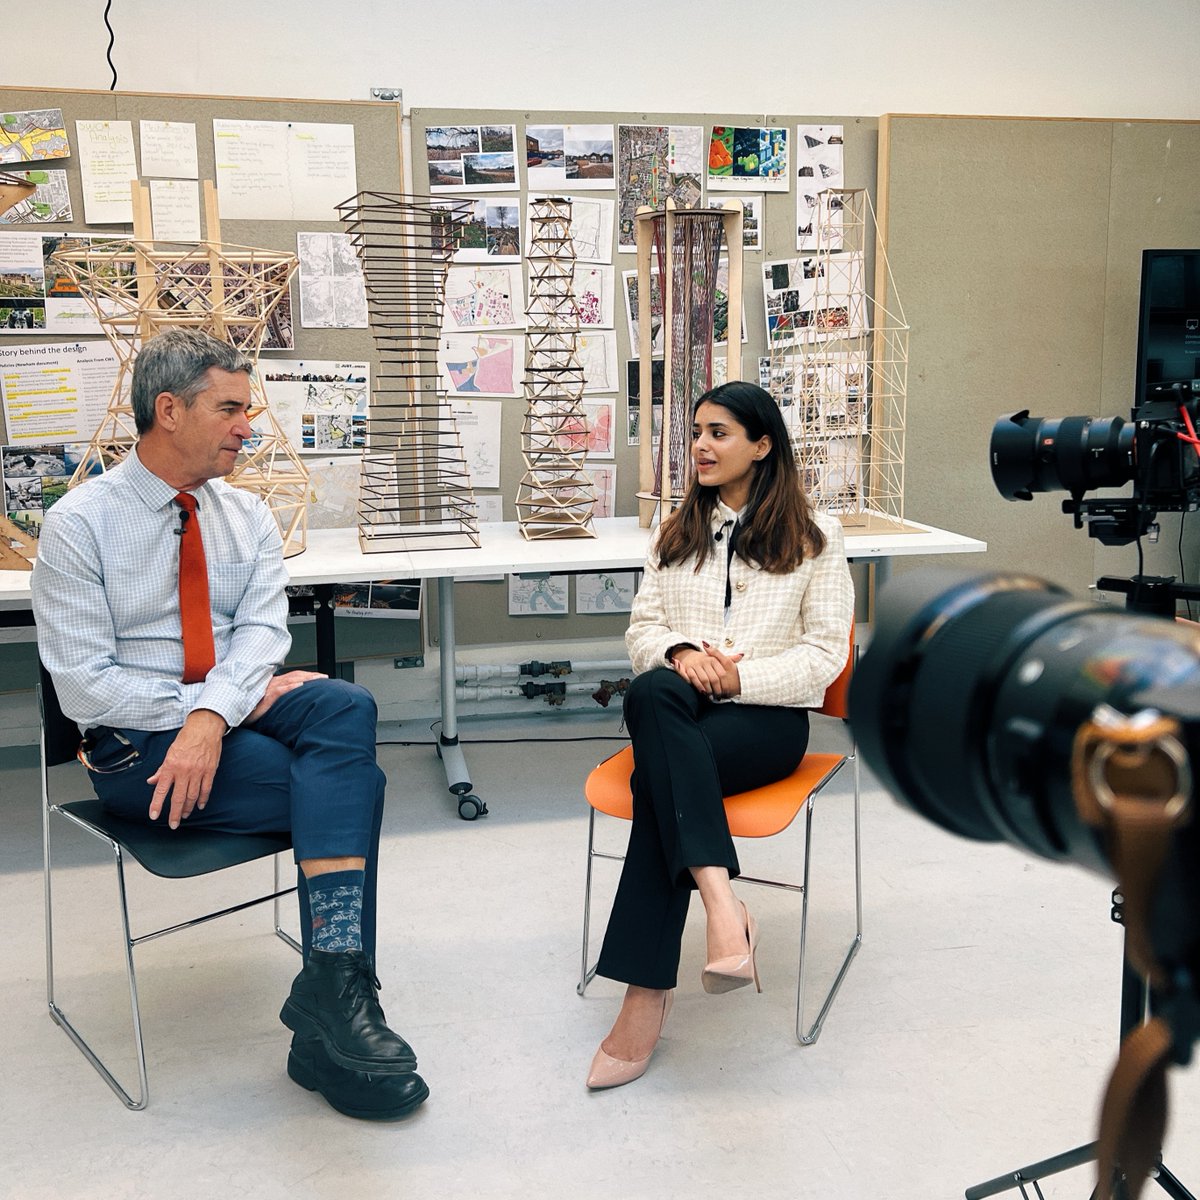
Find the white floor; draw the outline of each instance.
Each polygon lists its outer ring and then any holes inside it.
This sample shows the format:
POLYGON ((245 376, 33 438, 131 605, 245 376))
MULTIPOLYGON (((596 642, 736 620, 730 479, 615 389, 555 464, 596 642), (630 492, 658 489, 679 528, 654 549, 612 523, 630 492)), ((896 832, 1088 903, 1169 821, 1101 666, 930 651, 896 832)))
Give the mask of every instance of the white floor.
MULTIPOLYGON (((433 1095, 411 1119, 382 1127, 340 1117, 283 1075, 287 1036, 276 1015, 298 959, 267 932, 265 909, 145 946, 139 956, 151 1086, 149 1110, 127 1113, 45 1014, 40 851, 35 761, 21 750, 0 753, 0 796, 6 831, 0 854, 7 1064, 0 1078, 0 1194, 13 1200, 200 1197, 703 1197, 724 1194, 827 1200, 909 1200, 961 1196, 965 1187, 1089 1140, 1117 1031, 1120 933, 1108 920, 1109 882, 1002 847, 958 841, 902 809, 872 784, 864 796, 866 941, 816 1047, 801 1049, 792 1036, 798 899, 772 891, 743 889, 761 925, 764 990, 707 997, 698 986, 703 944, 698 904, 689 927, 677 1003, 649 1073, 632 1087, 591 1095, 583 1087, 587 1064, 616 1011, 617 985, 597 979, 584 1000, 576 997, 586 821, 580 787, 587 770, 616 745, 510 743, 469 749, 474 780, 492 814, 472 824, 458 820, 429 747, 383 747, 380 758, 390 777, 379 954, 390 1021, 413 1043, 433 1095)), ((93 852, 63 847, 62 936, 81 935, 61 964, 61 999, 68 1011, 90 1011, 95 1038, 127 1062, 111 871, 93 852)), ((831 968, 852 926, 849 801, 844 788, 820 804, 812 929, 815 970, 831 968)), ((1165 1160, 1186 1185, 1200 1189, 1200 1073, 1173 1073, 1173 1119, 1165 1160)), ((165 921, 191 896, 236 898, 263 878, 262 865, 196 886, 138 880, 135 901, 165 921)), ((616 716, 463 728, 464 737, 617 734, 616 716)), ((746 872, 785 871, 803 846, 800 824, 783 837, 741 847, 746 872)), ((1045 1182, 1045 1197, 1088 1197, 1093 1180, 1085 1167, 1045 1182)), ((601 863, 600 891, 611 890, 615 866, 601 863)), ((613 822, 608 844, 618 846, 624 830, 613 822)))

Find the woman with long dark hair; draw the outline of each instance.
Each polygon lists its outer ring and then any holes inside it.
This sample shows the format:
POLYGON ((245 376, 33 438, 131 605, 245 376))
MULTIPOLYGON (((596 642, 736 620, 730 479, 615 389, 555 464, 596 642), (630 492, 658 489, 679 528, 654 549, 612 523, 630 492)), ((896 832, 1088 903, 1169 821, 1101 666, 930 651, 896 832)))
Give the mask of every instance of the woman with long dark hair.
POLYGON ((799 765, 808 744, 808 714, 846 663, 854 600, 840 523, 811 509, 802 489, 782 414, 768 393, 753 384, 733 381, 701 395, 693 411, 691 454, 696 473, 678 510, 663 521, 650 550, 626 639, 636 676, 626 696, 625 713, 635 759, 631 840, 596 971, 629 985, 618 1019, 594 1057, 587 1085, 597 1090, 630 1082, 645 1072, 670 1008, 691 892, 699 890, 707 920, 704 990, 719 994, 758 981, 755 922, 729 884, 740 872, 721 798, 783 779, 799 765))

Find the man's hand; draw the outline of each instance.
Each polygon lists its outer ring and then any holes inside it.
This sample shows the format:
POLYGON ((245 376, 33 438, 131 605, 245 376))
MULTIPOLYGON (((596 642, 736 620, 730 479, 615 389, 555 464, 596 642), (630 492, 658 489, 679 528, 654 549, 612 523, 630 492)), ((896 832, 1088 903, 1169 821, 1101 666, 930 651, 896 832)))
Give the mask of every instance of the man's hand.
POLYGON ((154 789, 149 808, 150 820, 157 820, 168 797, 170 801, 168 820, 169 827, 176 830, 197 806, 202 810, 207 803, 221 754, 222 738, 226 730, 225 719, 212 710, 195 709, 187 718, 158 769, 147 781, 154 789))
POLYGON ((271 676, 262 698, 242 724, 249 725, 260 719, 280 696, 301 686, 308 681, 329 678, 322 673, 298 670, 271 676))
POLYGON ((740 653, 728 657, 707 643, 702 643, 705 648, 702 652, 686 646, 671 657, 675 670, 680 674, 700 692, 715 699, 730 698, 740 694, 740 681, 736 664, 744 656, 740 653))

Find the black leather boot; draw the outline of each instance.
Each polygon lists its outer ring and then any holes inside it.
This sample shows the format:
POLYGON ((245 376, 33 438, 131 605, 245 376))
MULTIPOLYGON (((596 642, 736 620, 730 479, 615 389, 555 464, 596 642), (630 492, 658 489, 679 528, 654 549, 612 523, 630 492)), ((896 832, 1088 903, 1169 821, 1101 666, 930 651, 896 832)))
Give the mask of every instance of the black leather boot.
POLYGON ((348 1116, 360 1119, 382 1121, 399 1119, 416 1109, 429 1095, 428 1087, 419 1075, 411 1071, 401 1075, 371 1073, 348 1070, 332 1062, 319 1039, 302 1039, 298 1034, 293 1039, 287 1062, 287 1074, 297 1083, 308 1090, 319 1092, 334 1109, 348 1116))
POLYGON ((388 1027, 376 994, 380 985, 369 958, 361 950, 330 953, 314 950, 296 979, 280 1013, 281 1022, 305 1039, 319 1039, 332 1062, 348 1070, 378 1074, 401 1074, 415 1071, 417 1060, 410 1046, 388 1027))

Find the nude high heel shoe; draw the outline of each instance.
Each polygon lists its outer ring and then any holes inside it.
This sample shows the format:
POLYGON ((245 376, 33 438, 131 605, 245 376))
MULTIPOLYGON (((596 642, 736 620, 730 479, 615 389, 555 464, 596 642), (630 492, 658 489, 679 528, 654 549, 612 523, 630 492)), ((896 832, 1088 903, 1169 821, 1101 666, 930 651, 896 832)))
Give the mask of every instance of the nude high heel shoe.
POLYGON ((760 994, 762 989, 757 970, 755 953, 758 939, 758 926, 743 902, 739 901, 743 911, 749 950, 748 954, 738 954, 721 958, 707 964, 702 973, 702 985, 705 991, 712 994, 724 993, 748 985, 752 980, 760 994))
MULTIPOLYGON (((609 1055, 600 1047, 594 1056, 586 1083, 587 1088, 591 1090, 601 1090, 622 1086, 640 1078, 645 1072, 653 1055, 653 1050, 644 1058, 633 1061, 622 1060, 609 1055)), ((673 1002, 673 990, 666 992, 658 1034, 660 1038, 673 1002)))

